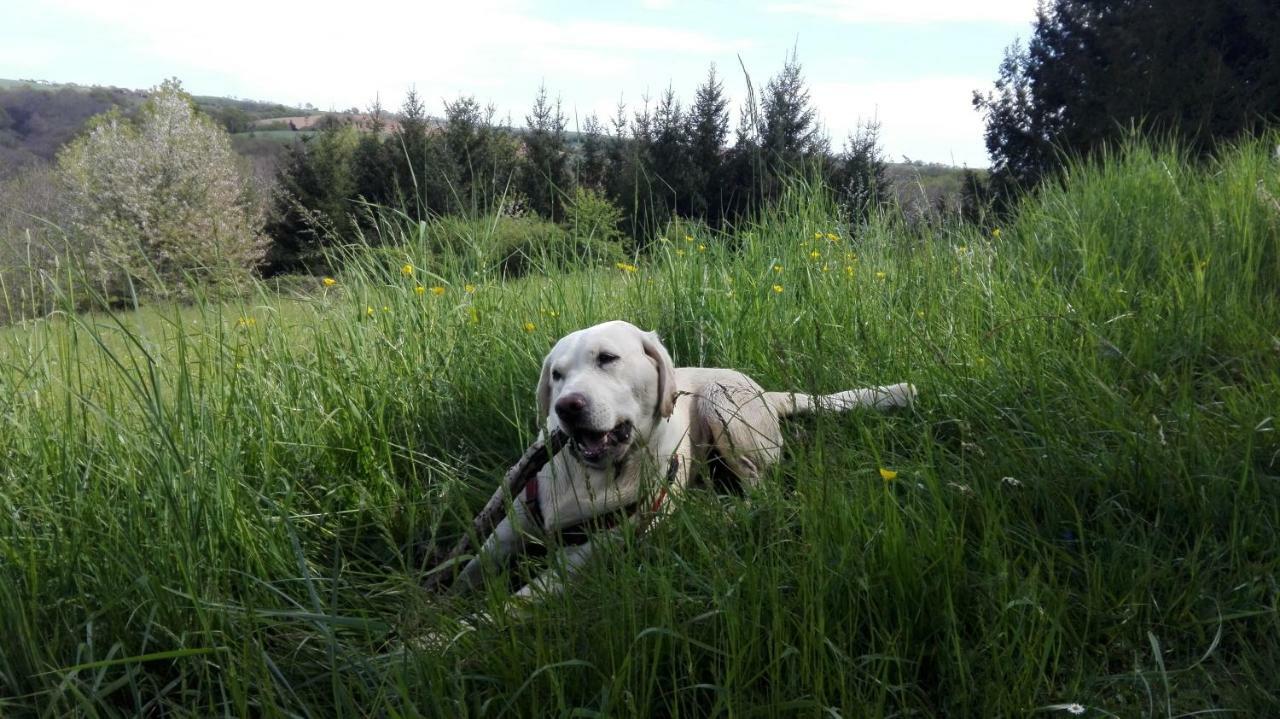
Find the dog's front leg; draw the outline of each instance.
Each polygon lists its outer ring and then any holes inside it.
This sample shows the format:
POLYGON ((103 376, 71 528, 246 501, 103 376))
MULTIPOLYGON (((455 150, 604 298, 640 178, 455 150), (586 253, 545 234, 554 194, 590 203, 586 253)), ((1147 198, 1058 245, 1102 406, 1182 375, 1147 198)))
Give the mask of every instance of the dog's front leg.
POLYGON ((457 594, 473 590, 481 584, 486 569, 504 566, 509 563, 512 557, 524 549, 530 532, 541 534, 541 527, 534 527, 527 506, 518 499, 512 503, 511 514, 503 519, 485 541, 474 557, 468 561, 450 589, 457 594))
POLYGON ((594 533, 590 540, 582 544, 562 547, 556 550, 547 568, 530 582, 514 594, 513 598, 522 603, 526 601, 560 595, 565 589, 567 584, 581 569, 588 561, 599 545, 616 543, 622 538, 619 528, 594 533))

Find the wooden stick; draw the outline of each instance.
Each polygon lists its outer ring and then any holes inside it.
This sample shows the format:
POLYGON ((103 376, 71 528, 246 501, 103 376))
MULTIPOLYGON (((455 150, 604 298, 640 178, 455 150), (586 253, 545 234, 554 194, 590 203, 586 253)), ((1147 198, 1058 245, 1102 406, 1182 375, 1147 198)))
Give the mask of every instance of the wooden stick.
POLYGON ((444 567, 468 552, 473 537, 484 540, 505 515, 508 497, 513 501, 517 501, 520 493, 545 464, 561 450, 568 440, 567 434, 557 428, 547 440, 537 440, 526 450, 517 462, 506 474, 502 483, 473 521, 471 530, 463 534, 450 552, 441 559, 435 553, 427 564, 436 567, 427 579, 425 586, 428 591, 438 591, 447 587, 456 576, 458 567, 444 567))

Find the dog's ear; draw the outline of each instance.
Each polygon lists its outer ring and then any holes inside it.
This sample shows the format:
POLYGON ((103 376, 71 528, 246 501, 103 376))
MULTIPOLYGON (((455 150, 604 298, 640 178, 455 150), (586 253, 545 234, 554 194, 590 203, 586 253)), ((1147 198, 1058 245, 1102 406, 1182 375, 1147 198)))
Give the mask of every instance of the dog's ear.
POLYGON ((550 413, 551 395, 551 375, 552 357, 554 353, 554 347, 545 357, 541 367, 540 378, 537 386, 536 397, 540 423, 546 420, 550 413))
POLYGON ((658 374, 658 384, 657 388, 658 400, 655 412, 663 418, 671 417, 676 399, 676 386, 674 374, 674 365, 670 355, 659 339, 655 332, 642 333, 642 343, 645 354, 655 363, 658 374))

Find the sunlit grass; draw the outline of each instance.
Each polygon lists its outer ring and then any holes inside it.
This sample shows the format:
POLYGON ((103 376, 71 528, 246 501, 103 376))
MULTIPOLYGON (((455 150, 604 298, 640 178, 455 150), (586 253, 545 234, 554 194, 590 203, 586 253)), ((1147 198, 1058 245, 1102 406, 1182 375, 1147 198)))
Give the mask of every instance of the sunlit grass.
POLYGON ((1215 708, 1258 717, 1274 711, 1280 665, 1280 445, 1273 428, 1280 401, 1280 170, 1261 143, 1199 168, 1176 153, 1133 148, 1096 167, 1076 167, 1000 228, 908 227, 889 214, 850 228, 821 190, 798 184, 775 210, 728 236, 689 226, 627 261, 561 275, 505 281, 474 262, 440 254, 421 228, 401 227, 403 245, 344 254, 342 272, 287 300, 264 289, 243 302, 148 306, 134 313, 61 314, 0 332, 0 711, 19 714, 364 715, 843 715, 1063 716, 1077 702, 1092 716, 1162 716, 1215 708), (450 540, 537 431, 533 392, 541 356, 564 332, 618 317, 658 331, 680 364, 739 367, 769 387, 821 391, 909 380, 923 392, 913 412, 814 418, 790 424, 787 455, 763 490, 748 499, 695 492, 652 536, 605 553, 567 594, 538 606, 528 618, 483 624, 440 652, 401 640, 459 630, 458 619, 497 607, 505 586, 477 598, 443 600, 420 593, 423 554, 433 535, 450 540))

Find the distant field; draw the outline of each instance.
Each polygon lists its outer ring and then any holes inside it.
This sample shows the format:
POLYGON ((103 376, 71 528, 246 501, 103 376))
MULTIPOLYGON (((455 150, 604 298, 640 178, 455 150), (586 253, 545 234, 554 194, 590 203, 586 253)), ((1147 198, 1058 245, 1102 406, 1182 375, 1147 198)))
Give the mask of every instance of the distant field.
POLYGON ((310 130, 261 130, 233 134, 232 138, 256 138, 281 142, 286 143, 315 135, 318 131, 310 130))

